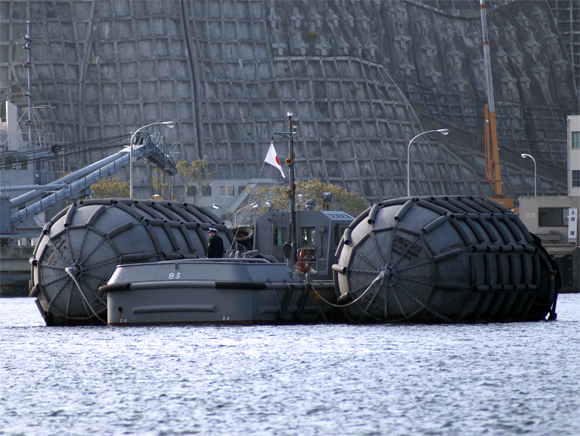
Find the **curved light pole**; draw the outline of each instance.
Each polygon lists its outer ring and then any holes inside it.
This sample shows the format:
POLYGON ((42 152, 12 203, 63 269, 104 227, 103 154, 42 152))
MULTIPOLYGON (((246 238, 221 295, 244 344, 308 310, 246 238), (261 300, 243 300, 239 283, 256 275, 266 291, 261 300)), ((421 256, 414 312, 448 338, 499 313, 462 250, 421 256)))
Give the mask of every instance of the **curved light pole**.
MULTIPOLYGON (((212 205, 213 209, 224 209, 227 214, 228 209, 227 207, 220 205, 216 203, 213 203, 212 205)), ((225 217, 225 212, 224 215, 225 217)))
MULTIPOLYGON (((230 211, 232 212, 234 216, 234 220, 233 227, 237 227, 237 214, 243 210, 251 207, 255 209, 256 208, 258 207, 258 202, 255 202, 243 207, 240 209, 236 211, 230 211)), ((218 203, 213 203, 212 206, 214 209, 218 209, 222 208, 227 210, 227 207, 222 206, 217 204, 218 203)))
POLYGON ((538 195, 537 194, 537 177, 536 166, 536 162, 533 156, 529 154, 522 153, 520 157, 524 158, 528 157, 532 159, 534 164, 534 196, 538 195))
POLYGON ((258 206, 258 202, 254 202, 238 210, 233 212, 234 214, 234 227, 237 227, 237 214, 243 210, 251 207, 252 208, 256 209, 258 206))
POLYGON ((423 132, 417 135, 410 140, 407 147, 407 197, 411 196, 410 195, 410 175, 409 177, 410 171, 410 147, 412 142, 417 138, 422 135, 430 133, 437 133, 441 134, 445 136, 449 134, 449 130, 447 129, 438 129, 436 130, 431 130, 423 132))
POLYGON ((156 125, 165 125, 169 127, 169 128, 173 128, 177 123, 173 121, 166 121, 164 122, 157 122, 146 125, 141 127, 134 132, 131 137, 130 144, 130 163, 129 167, 130 189, 130 199, 133 199, 133 170, 132 172, 133 166, 133 140, 136 134, 140 131, 148 127, 156 125))

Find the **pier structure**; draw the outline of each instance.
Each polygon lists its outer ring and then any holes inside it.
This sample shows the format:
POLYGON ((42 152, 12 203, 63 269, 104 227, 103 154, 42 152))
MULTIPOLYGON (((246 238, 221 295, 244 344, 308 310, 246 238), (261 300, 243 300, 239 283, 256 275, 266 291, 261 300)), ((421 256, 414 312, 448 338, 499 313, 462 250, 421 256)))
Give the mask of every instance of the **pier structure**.
POLYGON ((10 246, 12 247, 0 247, 0 297, 28 295, 29 287, 29 282, 31 279, 31 267, 29 263, 29 259, 33 253, 34 247, 10 246))

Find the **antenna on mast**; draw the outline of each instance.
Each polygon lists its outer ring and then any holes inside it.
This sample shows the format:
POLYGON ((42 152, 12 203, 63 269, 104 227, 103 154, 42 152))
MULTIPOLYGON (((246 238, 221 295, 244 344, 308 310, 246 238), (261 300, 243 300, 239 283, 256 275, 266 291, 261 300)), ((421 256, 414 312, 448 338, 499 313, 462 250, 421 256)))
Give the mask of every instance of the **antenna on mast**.
POLYGON ((28 129, 28 148, 31 149, 32 147, 32 95, 31 80, 32 82, 31 73, 32 68, 31 59, 31 48, 30 44, 32 41, 31 36, 31 22, 27 20, 27 32, 23 38, 26 42, 24 49, 27 50, 27 60, 24 65, 27 69, 27 91, 24 95, 27 97, 28 105, 27 110, 28 114, 28 118, 26 122, 28 129))
POLYGON ((297 132, 295 120, 293 122, 293 113, 287 111, 288 125, 288 132, 273 132, 272 136, 275 135, 279 135, 289 139, 289 151, 288 156, 285 160, 285 164, 289 167, 289 185, 286 191, 286 195, 289 197, 290 203, 290 234, 289 240, 284 244, 283 249, 284 255, 287 259, 287 263, 290 268, 293 268, 296 261, 297 239, 297 219, 295 207, 295 193, 296 187, 295 183, 294 166, 295 153, 294 152, 294 138, 297 132))

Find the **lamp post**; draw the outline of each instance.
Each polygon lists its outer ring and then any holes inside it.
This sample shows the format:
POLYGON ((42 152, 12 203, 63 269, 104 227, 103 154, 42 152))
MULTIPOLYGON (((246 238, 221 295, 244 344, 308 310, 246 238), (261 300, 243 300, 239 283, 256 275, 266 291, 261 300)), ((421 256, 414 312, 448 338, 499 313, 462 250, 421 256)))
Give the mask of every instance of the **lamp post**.
POLYGON ((157 122, 146 125, 141 127, 134 132, 131 137, 130 144, 130 163, 129 167, 130 189, 130 199, 133 199, 133 142, 134 138, 137 133, 142 130, 148 127, 156 125, 165 125, 169 127, 169 128, 173 128, 177 123, 173 121, 166 121, 164 122, 157 122))
POLYGON ((212 205, 213 209, 225 209, 227 213, 227 207, 225 207, 216 203, 213 203, 212 205))
POLYGON ((537 177, 536 166, 536 162, 533 156, 529 154, 522 153, 520 157, 524 158, 528 157, 532 159, 534 164, 534 196, 538 195, 537 194, 537 177))
POLYGON ((233 212, 234 214, 234 227, 237 227, 237 214, 243 210, 251 207, 252 208, 256 209, 258 206, 258 202, 254 202, 254 203, 248 205, 238 210, 233 212))
POLYGON ((410 175, 409 177, 410 171, 410 147, 412 142, 417 138, 425 134, 432 133, 437 133, 441 134, 445 136, 449 133, 449 129, 439 129, 435 130, 431 130, 423 132, 417 135, 410 140, 407 147, 407 195, 409 198, 410 194, 410 175))
MULTIPOLYGON (((237 227, 237 214, 243 210, 251 207, 255 209, 259 206, 258 202, 255 202, 243 207, 240 209, 236 211, 232 211, 232 212, 234 216, 234 220, 233 227, 237 227)), ((213 203, 212 208, 217 209, 222 208, 227 209, 226 207, 213 203)))

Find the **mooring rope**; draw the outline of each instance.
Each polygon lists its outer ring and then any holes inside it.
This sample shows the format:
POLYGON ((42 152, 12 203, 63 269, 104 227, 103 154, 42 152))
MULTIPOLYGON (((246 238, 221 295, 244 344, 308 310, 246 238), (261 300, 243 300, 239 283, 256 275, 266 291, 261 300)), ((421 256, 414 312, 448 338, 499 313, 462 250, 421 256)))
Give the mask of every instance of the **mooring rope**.
POLYGON ((105 324, 107 324, 107 322, 100 317, 90 303, 86 297, 80 285, 77 280, 73 270, 71 267, 66 267, 65 270, 67 273, 71 278, 76 285, 84 301, 91 310, 97 319, 98 319, 105 324))

